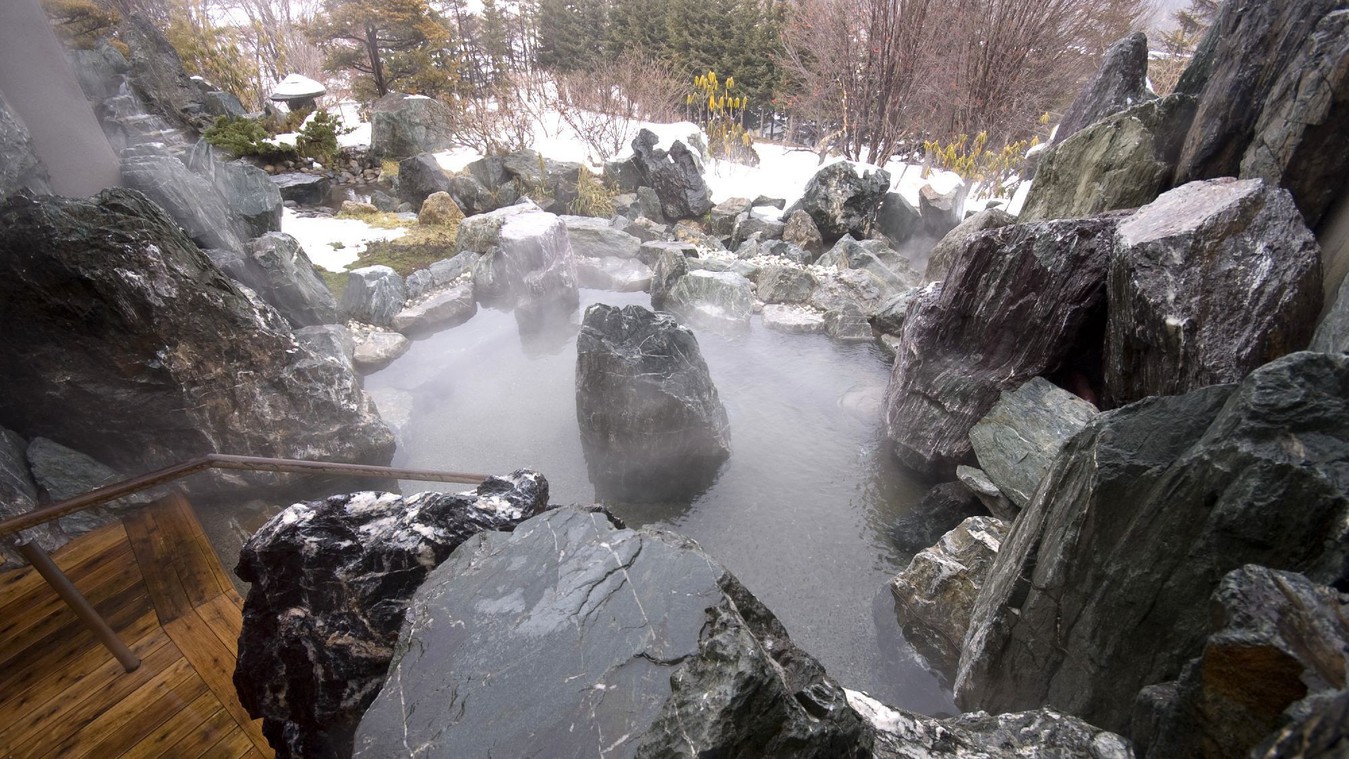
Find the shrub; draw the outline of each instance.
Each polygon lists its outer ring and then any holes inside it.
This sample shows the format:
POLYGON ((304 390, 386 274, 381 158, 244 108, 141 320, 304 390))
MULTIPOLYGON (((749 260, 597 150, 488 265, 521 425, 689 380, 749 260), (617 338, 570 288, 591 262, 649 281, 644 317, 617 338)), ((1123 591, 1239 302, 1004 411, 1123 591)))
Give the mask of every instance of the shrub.
POLYGON ((265 127, 258 121, 244 117, 220 116, 203 134, 203 138, 209 143, 235 158, 244 157, 257 157, 266 160, 282 160, 293 159, 296 155, 294 151, 271 141, 270 136, 265 127))
POLYGON ((602 181, 583 166, 580 170, 577 183, 577 197, 570 205, 570 212, 576 215, 608 218, 614 215, 614 199, 617 194, 614 190, 606 186, 602 181))
POLYGON ((339 135, 349 133, 352 129, 343 127, 340 117, 332 115, 325 109, 319 109, 301 129, 296 142, 297 151, 302 156, 316 161, 326 167, 332 167, 336 163, 340 149, 337 139, 339 135))
POLYGON ((1041 142, 1037 136, 1030 140, 1008 143, 998 150, 987 149, 988 133, 980 132, 971 142, 968 135, 960 135, 954 142, 944 145, 936 141, 924 142, 925 166, 932 166, 954 172, 973 185, 971 195, 982 194, 992 197, 1002 197, 1008 191, 1008 183, 1017 176, 1027 151, 1041 142))

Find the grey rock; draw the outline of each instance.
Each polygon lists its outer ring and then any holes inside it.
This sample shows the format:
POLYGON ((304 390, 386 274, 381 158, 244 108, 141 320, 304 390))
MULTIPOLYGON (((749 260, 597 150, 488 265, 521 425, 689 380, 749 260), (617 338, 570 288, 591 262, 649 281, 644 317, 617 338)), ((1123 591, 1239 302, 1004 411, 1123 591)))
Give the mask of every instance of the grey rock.
POLYGON ((730 451, 729 422, 692 331, 676 323, 672 317, 635 306, 620 308, 597 304, 586 310, 577 345, 576 403, 582 443, 590 477, 599 498, 633 502, 656 502, 691 498, 712 483, 730 451))
POLYGON ((843 342, 870 342, 874 336, 866 315, 856 306, 851 303, 842 308, 826 312, 824 317, 825 331, 831 338, 843 342))
POLYGON ((354 372, 354 362, 355 341, 350 331, 346 326, 337 324, 327 324, 301 328, 294 331, 297 342, 319 357, 333 360, 354 372))
POLYGON ((1345 8, 1338 0, 1296 0, 1254 5, 1230 4, 1219 11, 1205 45, 1213 47, 1209 56, 1196 55, 1196 61, 1207 65, 1186 84, 1199 98, 1198 110, 1181 154, 1175 184, 1227 176, 1278 178, 1280 183, 1291 190, 1310 227, 1315 226, 1337 193, 1335 178, 1343 176, 1349 160, 1338 147, 1344 140, 1346 74, 1343 70, 1345 19, 1339 15, 1345 8), (1243 163, 1250 154, 1249 173, 1243 173, 1243 163))
POLYGON ((959 705, 1004 711, 1032 704, 1067 710, 1106 728, 1126 726, 1136 696, 1144 686, 1176 679, 1187 661, 1201 654, 1211 619, 1205 603, 1225 573, 1248 563, 1304 573, 1313 582, 1341 587, 1349 578, 1349 546, 1338 528, 1349 515, 1344 466, 1349 356, 1298 352, 1261 367, 1236 386, 1214 386, 1178 396, 1151 398, 1097 417, 1066 446, 1031 505, 1020 514, 978 599, 955 688, 959 705))
POLYGON ((250 242, 248 255, 236 255, 225 252, 212 251, 207 254, 229 276, 253 290, 264 301, 276 309, 293 328, 333 323, 338 319, 335 299, 294 237, 280 232, 270 232, 250 242))
POLYGON ((949 680, 954 678, 976 598, 988 575, 995 557, 1010 528, 1008 524, 991 517, 968 517, 941 538, 936 544, 919 552, 904 570, 889 583, 904 639, 918 651, 933 670, 949 680))
MULTIPOLYGON (((975 517, 987 517, 989 513, 974 492, 961 481, 940 483, 928 490, 918 502, 898 517, 889 532, 896 546, 905 554, 914 555, 933 546, 967 519, 975 517)), ((954 668, 949 676, 954 676, 954 668)))
POLYGON ((618 528, 603 512, 566 508, 535 517, 509 533, 486 534, 466 544, 433 573, 414 598, 400 637, 397 659, 381 693, 363 719, 356 737, 357 758, 402 754, 405 745, 425 745, 430 753, 463 756, 593 756, 602 748, 605 756, 756 756, 857 759, 869 754, 870 736, 841 689, 814 659, 794 645, 776 618, 737 581, 691 541, 669 533, 618 528))
POLYGON ((912 468, 947 475, 970 453, 968 431, 996 403, 998 394, 1062 365, 1088 322, 1104 303, 1106 271, 1115 236, 1115 221, 1102 218, 1018 224, 974 236, 961 260, 943 283, 925 286, 910 307, 904 327, 903 347, 893 368, 886 398, 886 430, 901 461, 912 468))
POLYGON ((922 232, 925 236, 939 240, 956 227, 964 220, 964 206, 967 187, 962 183, 944 192, 940 192, 930 184, 925 184, 919 191, 919 208, 922 232))
POLYGON ((1147 78, 1149 49, 1147 36, 1141 32, 1135 32, 1116 42, 1105 52, 1100 68, 1065 112, 1053 140, 1059 144, 1090 125, 1156 97, 1149 91, 1147 78))
POLYGON ((659 138, 647 129, 642 129, 632 143, 634 154, 632 159, 643 179, 643 184, 653 190, 660 203, 660 216, 649 213, 650 197, 644 195, 641 187, 637 190, 643 209, 643 215, 658 222, 697 218, 710 211, 713 206, 708 189, 702 177, 700 167, 683 142, 675 140, 668 152, 655 147, 659 138))
POLYGON ((1146 688, 1134 715, 1133 730, 1141 757, 1226 757, 1251 755, 1269 734, 1314 711, 1317 704, 1343 691, 1345 654, 1349 649, 1349 596, 1295 574, 1247 564, 1225 575, 1210 600, 1213 631, 1204 643, 1202 653, 1186 666, 1179 681, 1146 688))
MULTIPOLYGON (((63 501, 124 480, 126 476, 85 454, 42 437, 35 437, 29 444, 25 453, 33 479, 50 501, 63 501)), ((57 520, 61 532, 73 537, 117 521, 117 514, 153 500, 148 494, 141 493, 113 501, 103 506, 74 513, 57 520)))
POLYGON ((989 208, 974 214, 963 221, 943 237, 931 251, 923 277, 926 282, 944 280, 950 271, 957 263, 968 246, 970 239, 981 232, 1015 224, 1018 219, 998 208, 989 208))
POLYGON ((690 272, 676 280, 665 300, 664 307, 694 327, 724 332, 736 332, 748 329, 754 298, 749 279, 732 272, 717 272, 699 270, 690 272))
POLYGON ((758 298, 767 304, 801 304, 807 302, 817 285, 815 278, 806 270, 785 266, 769 266, 762 269, 757 279, 758 298))
POLYGON ((358 720, 379 691, 390 665, 409 601, 425 579, 457 547, 483 531, 507 530, 547 508, 548 486, 542 475, 522 469, 504 477, 492 477, 467 494, 420 493, 404 497, 393 493, 361 492, 294 504, 270 520, 243 545, 236 573, 250 585, 233 681, 243 707, 264 720, 264 733, 279 757, 347 756, 358 720))
POLYGON ((904 324, 910 305, 918 292, 917 287, 903 291, 890 297, 869 319, 872 328, 882 335, 897 337, 902 335, 904 324))
POLYGON ((299 172, 272 175, 270 179, 277 189, 284 201, 291 201, 302 206, 321 206, 327 201, 331 188, 329 180, 324 176, 299 172))
POLYGON ((754 198, 751 202, 752 207, 773 207, 779 210, 785 209, 786 204, 785 199, 759 195, 754 198))
POLYGON ((137 14, 125 16, 118 29, 118 35, 129 51, 128 84, 136 96, 150 107, 152 112, 169 120, 173 126, 199 132, 212 124, 213 120, 206 106, 203 91, 187 76, 180 56, 157 25, 148 17, 137 14))
POLYGON ((737 245, 752 236, 756 236, 763 241, 779 240, 785 233, 785 223, 775 220, 767 219, 750 214, 740 219, 735 223, 731 240, 733 245, 737 245))
POLYGON ((663 241, 669 232, 669 228, 665 225, 653 221, 645 217, 637 217, 623 230, 645 243, 663 241))
POLYGON ((435 289, 435 281, 430 268, 413 271, 404 280, 408 301, 413 301, 419 299, 424 295, 435 289))
POLYGON ((652 266, 651 300, 653 309, 661 310, 666 309, 670 294, 678 280, 690 272, 687 258, 682 251, 665 249, 659 252, 652 266))
POLYGON ((460 226, 458 242, 462 250, 471 250, 479 254, 473 265, 474 288, 479 303, 489 307, 513 309, 517 323, 525 330, 535 330, 546 324, 567 319, 576 309, 579 301, 575 260, 566 227, 556 215, 543 212, 530 204, 513 206, 466 219, 460 226))
POLYGON ((340 310, 349 319, 378 326, 388 326, 392 324, 393 317, 402 310, 407 299, 407 290, 403 279, 390 266, 376 265, 348 271, 348 284, 343 294, 340 310))
POLYGON ((22 189, 27 189, 44 194, 50 192, 49 181, 45 167, 37 155, 28 131, 1 95, 0 98, 0 200, 22 189))
POLYGON ((603 178, 607 184, 617 189, 619 193, 630 193, 635 194, 643 179, 641 172, 634 163, 633 159, 629 158, 621 161, 606 161, 603 170, 603 178))
POLYGON ((831 242, 847 234, 863 238, 870 230, 878 207, 889 189, 891 175, 883 169, 861 166, 844 160, 821 168, 807 183, 799 208, 812 218, 825 242, 831 242))
POLYGON ((283 199, 279 190, 264 171, 244 161, 233 161, 214 165, 213 182, 231 213, 242 221, 244 236, 250 238, 281 230, 283 199))
POLYGON ((1287 191, 1253 180, 1221 179, 1190 184, 1170 191, 1120 224, 1117 250, 1112 257, 1108 285, 1110 306, 1105 347, 1105 394, 1107 405, 1121 405, 1151 395, 1173 395, 1208 385, 1235 381, 1271 359, 1308 346, 1321 305, 1320 252, 1287 191))
POLYGON ((711 234, 724 237, 731 236, 735 230, 742 216, 748 214, 751 209, 751 200, 744 198, 730 198, 716 205, 708 212, 709 220, 709 230, 711 234))
POLYGON ((122 53, 112 46, 108 40, 99 40, 92 49, 71 49, 66 52, 86 97, 94 104, 118 95, 130 71, 130 65, 122 53))
POLYGON ((454 118, 449 108, 437 100, 422 96, 408 96, 397 93, 390 93, 375 101, 371 108, 371 153, 377 157, 400 158, 448 149, 454 145, 453 130, 454 118))
MULTIPOLYGON (((7 519, 19 516, 36 508, 38 501, 38 492, 29 469, 26 456, 27 444, 18 434, 0 427, 0 519, 7 519)), ((69 539, 57 525, 46 523, 19 533, 18 538, 34 542, 48 552, 56 550, 69 539)), ((0 545, 0 563, 6 570, 27 562, 18 553, 11 551, 7 543, 0 545)))
POLYGON ((1081 431, 1097 413, 1097 409, 1091 404, 1037 376, 1016 389, 1004 391, 996 404, 970 431, 970 441, 982 469, 1001 491, 1022 509, 1028 505, 1057 455, 1071 437, 1081 431))
POLYGON ((433 154, 422 153, 401 160, 398 165, 397 186, 398 198, 419 208, 426 198, 437 192, 448 192, 457 202, 466 214, 482 213, 492 209, 482 207, 481 194, 472 187, 464 187, 457 184, 462 177, 451 178, 441 167, 433 154))
POLYGON ((795 243, 784 241, 768 241, 760 246, 758 254, 764 256, 780 258, 799 266, 806 266, 816 257, 795 243))
POLYGON ((1345 730, 1349 722, 1349 691, 1342 691, 1336 695, 1317 700, 1291 722, 1272 735, 1251 753, 1261 759, 1291 759, 1314 756, 1333 756, 1344 751, 1349 742, 1349 730, 1345 730))
POLYGON ((1321 352, 1349 352, 1349 276, 1341 282, 1333 303, 1317 328, 1310 345, 1309 350, 1321 352))
POLYGON ((1165 98, 1146 102, 1084 128, 1068 139, 1058 142, 1042 154, 1031 189, 1019 218, 1023 221, 1051 218, 1075 218, 1115 210, 1136 208, 1150 202, 1170 187, 1182 144, 1195 111, 1195 98, 1182 94, 1173 94, 1165 98))
POLYGON ((961 465, 956 468, 955 475, 959 483, 965 486, 980 502, 989 513, 1010 523, 1014 520, 1019 512, 1019 508, 1006 496, 982 469, 961 465))
POLYGON ((463 275, 471 270, 474 257, 473 253, 465 251, 450 258, 434 262, 427 270, 431 273, 433 284, 437 287, 444 287, 453 283, 463 275))
POLYGON ((142 146, 124 151, 121 164, 122 180, 126 186, 140 191, 160 206, 203 248, 244 249, 244 232, 225 204, 224 199, 210 181, 189 171, 181 162, 162 149, 142 146))
POLYGON ((877 211, 874 230, 882 235, 895 245, 902 245, 920 234, 926 234, 919 209, 897 192, 888 192, 884 197, 877 211))
POLYGON ((880 312, 895 294, 894 289, 866 269, 847 269, 832 272, 819 285, 811 295, 808 304, 823 311, 831 311, 842 310, 850 305, 859 308, 863 314, 869 317, 880 312))
POLYGON ((584 256, 576 256, 576 273, 578 286, 620 292, 638 292, 650 290, 653 274, 652 269, 636 259, 608 258, 591 258, 584 256))
POLYGON ((406 306, 394 316, 391 323, 394 329, 406 335, 422 335, 456 326, 470 319, 478 309, 471 284, 465 283, 434 294, 425 299, 406 306))
POLYGON ((497 198, 498 207, 514 201, 514 197, 529 197, 547 212, 566 213, 578 196, 578 184, 581 167, 579 163, 555 161, 531 150, 517 152, 476 162, 468 167, 497 198), (478 165, 487 160, 495 164, 488 171, 478 165))
POLYGON ((198 249, 160 208, 135 191, 115 188, 88 200, 14 197, 0 206, 0 315, 11 351, 0 357, 0 384, 10 388, 46 388, 40 393, 9 393, 0 399, 0 416, 25 436, 77 441, 84 452, 123 471, 143 471, 173 464, 188 457, 217 452, 247 455, 386 464, 393 453, 393 442, 351 372, 304 349, 270 308, 259 308, 198 249))
POLYGON ((647 186, 641 186, 635 191, 638 199, 639 219, 645 219, 654 224, 663 225, 669 221, 665 215, 660 197, 654 188, 647 186))
POLYGON ((815 263, 820 266, 831 267, 841 270, 851 269, 868 271, 892 290, 909 290, 923 283, 923 276, 910 259, 889 247, 885 241, 873 239, 858 241, 846 234, 826 253, 815 263))
POLYGON ((207 113, 213 116, 226 116, 236 118, 244 117, 247 113, 238 97, 229 92, 218 90, 207 90, 203 95, 203 104, 207 113))
POLYGON ((572 249, 576 255, 597 258, 610 257, 624 259, 636 258, 642 242, 638 237, 616 229, 606 220, 588 217, 560 216, 566 226, 572 249))
POLYGON ((763 307, 762 314, 764 328, 789 334, 825 334, 826 320, 825 314, 805 306, 777 304, 768 304, 763 307))
POLYGON ((782 240, 794 244, 811 254, 812 261, 824 251, 824 244, 822 235, 811 216, 803 210, 798 209, 788 217, 782 233, 782 240))
POLYGON ((375 331, 356 338, 353 354, 353 364, 358 371, 369 373, 385 367, 394 360, 406 353, 411 347, 411 341, 403 335, 395 332, 375 331))
POLYGON ((668 251, 685 258, 698 258, 698 250, 693 244, 680 241, 672 241, 655 240, 644 242, 638 250, 637 259, 653 268, 655 263, 662 253, 668 251))

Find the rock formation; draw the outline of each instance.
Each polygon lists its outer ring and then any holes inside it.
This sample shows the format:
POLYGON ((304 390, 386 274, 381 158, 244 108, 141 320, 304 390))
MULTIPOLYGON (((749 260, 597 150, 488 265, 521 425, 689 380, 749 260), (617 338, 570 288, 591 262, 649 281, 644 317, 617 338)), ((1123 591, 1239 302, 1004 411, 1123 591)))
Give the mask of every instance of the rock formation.
POLYGON ((946 278, 956 258, 974 235, 992 229, 996 229, 1016 223, 1017 219, 999 208, 990 208, 974 214, 963 221, 939 241, 931 250, 923 277, 924 282, 940 281, 946 278))
POLYGON ((437 100, 426 96, 391 93, 376 100, 371 109, 371 152, 378 157, 400 158, 447 149, 455 145, 451 126, 455 119, 448 107, 437 100))
POLYGON ((1343 588, 1349 580, 1349 546, 1340 531, 1349 515, 1345 461, 1349 445, 1349 356, 1297 352, 1260 368, 1236 386, 1214 386, 1182 395, 1149 399, 1097 417, 1065 447, 1035 499, 1018 518, 979 597, 961 661, 956 690, 961 707, 1005 711, 1044 705, 1068 711, 1110 730, 1127 727, 1134 698, 1143 687, 1176 679, 1187 661, 1202 653, 1210 618, 1203 603, 1225 573, 1248 563, 1301 572, 1315 582, 1343 588))
POLYGON ((697 218, 710 211, 713 206, 707 186, 702 177, 700 168, 683 142, 675 141, 668 152, 656 147, 659 137, 643 128, 632 142, 634 152, 633 161, 645 185, 653 189, 659 199, 662 218, 652 220, 658 221, 697 218))
POLYGON ((352 736, 361 715, 378 693, 387 672, 409 600, 427 576, 462 543, 482 531, 508 530, 547 508, 548 485, 542 476, 522 469, 503 478, 491 477, 475 490, 463 494, 421 493, 405 497, 390 493, 362 492, 295 504, 275 516, 244 545, 236 573, 251 585, 246 601, 234 680, 241 702, 253 716, 264 718, 264 732, 279 757, 349 757, 352 736))
POLYGON ((847 234, 864 238, 870 230, 877 210, 889 189, 891 176, 883 169, 841 161, 821 168, 807 184, 799 207, 811 217, 825 241, 832 242, 847 234))
POLYGON ((886 394, 886 429, 900 460, 912 468, 948 475, 970 452, 968 431, 996 403, 999 393, 1061 366, 1092 317, 1104 304, 1105 276, 1116 225, 1111 219, 1084 219, 1021 224, 986 232, 972 238, 943 283, 927 286, 909 308, 901 345, 886 394))
POLYGON ((587 309, 577 344, 576 403, 582 443, 591 479, 600 498, 634 502, 674 500, 694 496, 711 484, 730 451, 729 422, 693 333, 667 316, 636 306, 620 308, 598 304, 587 309))
POLYGON ((184 164, 159 145, 139 145, 123 151, 121 169, 123 182, 126 186, 140 191, 157 204, 184 229, 192 240, 204 248, 218 248, 235 251, 243 251, 246 232, 231 213, 214 185, 207 179, 188 170, 184 164))
POLYGON ((271 232, 250 242, 248 256, 228 251, 208 251, 208 256, 230 277, 253 290, 260 298, 278 311, 293 328, 330 324, 337 321, 337 307, 335 299, 294 237, 280 232, 271 232))
POLYGON ((402 310, 407 300, 407 289, 403 279, 390 266, 374 265, 349 271, 341 305, 341 312, 346 318, 377 326, 390 326, 394 317, 402 310))
POLYGON ((8 349, 0 359, 0 382, 10 390, 0 399, 0 413, 19 434, 80 441, 82 451, 128 472, 170 464, 206 452, 388 463, 394 442, 350 372, 301 348, 275 312, 257 306, 215 267, 161 210, 137 192, 118 189, 87 200, 16 196, 0 206, 0 317, 7 326, 8 349))
POLYGON ((457 241, 460 249, 472 251, 478 256, 472 267, 475 293, 479 303, 488 307, 513 309, 518 323, 526 330, 536 329, 546 324, 566 319, 574 312, 579 302, 573 253, 564 223, 554 214, 542 212, 533 204, 520 204, 465 219, 460 228, 457 241))
POLYGON ((750 282, 744 277, 730 271, 721 272, 694 270, 675 281, 664 301, 664 308, 679 316, 681 320, 696 328, 727 333, 748 330, 753 307, 753 293, 750 282))
POLYGON ((1117 406, 1152 395, 1172 395, 1210 385, 1236 381, 1265 362, 1308 346, 1321 305, 1320 250, 1286 191, 1254 180, 1221 179, 1194 183, 1172 190, 1120 223, 1118 247, 1112 257, 1108 281, 1109 312, 1105 348, 1105 391, 1107 404, 1117 406))
POLYGON ((842 690, 813 658, 796 647, 775 617, 724 569, 688 539, 664 532, 622 529, 604 513, 566 507, 527 521, 510 534, 486 533, 464 545, 432 573, 412 601, 398 642, 397 657, 381 692, 363 718, 355 739, 357 758, 403 755, 411 745, 436 756, 750 756, 835 759, 869 756, 870 735, 842 690))
POLYGON ((1054 143, 1061 143, 1088 126, 1154 97, 1149 91, 1147 79, 1149 46, 1147 36, 1142 32, 1136 32, 1113 44, 1104 54, 1100 68, 1065 112, 1054 135, 1054 143))

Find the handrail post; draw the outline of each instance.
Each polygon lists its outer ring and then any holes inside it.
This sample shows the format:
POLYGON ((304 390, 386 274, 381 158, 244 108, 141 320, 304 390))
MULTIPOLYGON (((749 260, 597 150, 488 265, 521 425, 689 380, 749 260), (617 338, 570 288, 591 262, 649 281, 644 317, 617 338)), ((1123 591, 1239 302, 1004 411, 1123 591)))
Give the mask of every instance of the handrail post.
POLYGON ((93 632, 101 644, 107 648, 128 673, 137 669, 141 662, 120 639, 108 624, 51 558, 47 552, 34 542, 25 540, 16 541, 8 540, 9 546, 23 556, 57 593, 60 597, 93 632))

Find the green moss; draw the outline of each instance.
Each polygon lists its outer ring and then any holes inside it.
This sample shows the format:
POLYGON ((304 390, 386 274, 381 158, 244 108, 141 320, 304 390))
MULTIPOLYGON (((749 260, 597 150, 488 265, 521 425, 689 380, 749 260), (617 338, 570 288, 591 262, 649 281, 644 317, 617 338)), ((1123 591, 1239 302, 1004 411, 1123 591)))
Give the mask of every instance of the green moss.
POLYGON ((321 267, 316 267, 316 270, 332 293, 335 299, 340 303, 347 286, 348 275, 345 271, 341 272, 333 272, 321 267))

